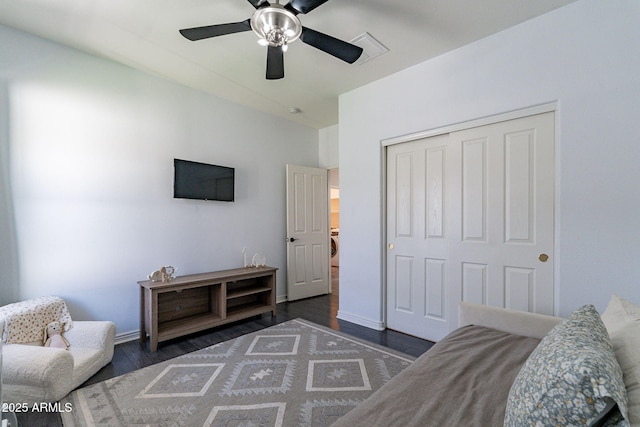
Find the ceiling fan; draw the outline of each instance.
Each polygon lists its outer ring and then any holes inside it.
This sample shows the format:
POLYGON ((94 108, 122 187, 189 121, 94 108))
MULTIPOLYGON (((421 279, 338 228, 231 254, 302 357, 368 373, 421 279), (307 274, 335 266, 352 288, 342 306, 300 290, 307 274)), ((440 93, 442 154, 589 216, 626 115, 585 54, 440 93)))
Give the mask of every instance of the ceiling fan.
POLYGON ((267 54, 266 79, 280 79, 284 77, 284 54, 289 44, 300 38, 303 42, 342 60, 349 63, 355 62, 362 53, 363 49, 352 44, 303 26, 297 16, 299 13, 306 14, 329 0, 291 0, 283 7, 278 0, 273 4, 266 0, 246 0, 257 9, 250 18, 244 21, 183 29, 179 31, 184 37, 192 41, 252 30, 259 38, 258 42, 268 48, 267 54))

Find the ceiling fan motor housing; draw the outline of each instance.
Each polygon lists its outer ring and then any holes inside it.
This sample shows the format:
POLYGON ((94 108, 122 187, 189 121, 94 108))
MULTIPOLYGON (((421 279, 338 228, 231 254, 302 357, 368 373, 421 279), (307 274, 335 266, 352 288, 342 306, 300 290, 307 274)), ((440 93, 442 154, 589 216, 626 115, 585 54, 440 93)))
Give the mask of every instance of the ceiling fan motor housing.
POLYGON ((297 16, 279 4, 273 4, 268 7, 257 9, 250 19, 250 24, 252 29, 261 39, 266 41, 268 45, 279 47, 290 43, 298 39, 302 32, 302 26, 300 21, 297 16))

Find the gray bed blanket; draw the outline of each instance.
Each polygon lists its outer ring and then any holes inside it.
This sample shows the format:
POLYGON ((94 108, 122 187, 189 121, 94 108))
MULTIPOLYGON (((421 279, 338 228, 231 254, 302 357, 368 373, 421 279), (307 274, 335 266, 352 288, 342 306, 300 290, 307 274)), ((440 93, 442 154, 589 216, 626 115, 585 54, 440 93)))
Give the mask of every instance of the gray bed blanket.
POLYGON ((456 330, 440 341, 408 367, 362 403, 334 423, 332 427, 376 426, 423 427, 427 426, 483 427, 502 426, 508 394, 512 383, 521 367, 540 340, 510 334, 496 330, 478 326, 467 326, 456 330))

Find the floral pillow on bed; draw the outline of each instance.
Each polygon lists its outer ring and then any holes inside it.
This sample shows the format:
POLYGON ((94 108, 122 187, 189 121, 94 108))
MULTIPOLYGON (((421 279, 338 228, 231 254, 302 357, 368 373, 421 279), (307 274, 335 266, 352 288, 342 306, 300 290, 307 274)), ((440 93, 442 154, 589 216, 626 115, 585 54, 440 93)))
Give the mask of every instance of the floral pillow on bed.
POLYGON ((505 416, 505 426, 510 427, 560 425, 566 426, 599 425, 629 426, 627 420, 627 397, 620 366, 617 361, 605 327, 595 307, 590 304, 577 310, 568 318, 552 329, 529 357, 514 381, 509 394, 505 416))

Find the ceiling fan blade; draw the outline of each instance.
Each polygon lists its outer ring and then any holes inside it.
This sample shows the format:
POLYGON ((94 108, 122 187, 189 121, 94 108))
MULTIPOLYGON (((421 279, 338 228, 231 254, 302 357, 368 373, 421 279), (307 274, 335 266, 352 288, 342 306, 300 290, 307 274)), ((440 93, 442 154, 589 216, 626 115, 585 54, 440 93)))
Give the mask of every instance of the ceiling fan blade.
POLYGON ((294 13, 300 13, 305 14, 313 10, 329 0, 292 0, 284 7, 294 13))
POLYGON ((270 80, 280 79, 284 77, 284 55, 282 47, 277 47, 269 45, 268 48, 267 57, 266 78, 270 80))
POLYGON ((186 38, 193 41, 219 36, 241 32, 247 31, 251 30, 250 20, 239 22, 214 25, 178 30, 186 38))
POLYGON ((309 28, 303 27, 300 39, 305 43, 323 51, 348 63, 353 63, 361 56, 363 49, 350 43, 341 40, 309 28))
POLYGON ((262 8, 260 7, 270 6, 270 3, 266 0, 248 0, 249 4, 250 3, 257 9, 262 8))

